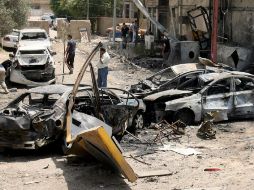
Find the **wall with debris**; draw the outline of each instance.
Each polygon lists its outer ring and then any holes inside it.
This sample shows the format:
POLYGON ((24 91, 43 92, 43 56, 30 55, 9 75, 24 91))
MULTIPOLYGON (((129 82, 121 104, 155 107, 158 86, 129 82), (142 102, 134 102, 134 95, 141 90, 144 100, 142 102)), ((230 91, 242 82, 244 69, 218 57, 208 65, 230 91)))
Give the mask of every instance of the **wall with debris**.
MULTIPOLYGON (((254 46, 254 34, 253 36, 254 29, 254 0, 233 0, 229 1, 225 0, 226 1, 219 1, 220 5, 219 12, 219 36, 227 38, 223 41, 228 41, 243 46, 254 46), (228 6, 221 2, 229 2, 228 6), (223 19, 224 21, 224 32, 223 29, 223 19)), ((184 22, 187 15, 187 11, 200 6, 206 7, 209 13, 209 0, 171 0, 168 4, 172 7, 173 13, 173 18, 175 25, 175 29, 178 36, 185 36, 189 41, 191 34, 191 30, 188 23, 184 22)), ((172 32, 172 23, 170 19, 168 21, 169 25, 168 30, 172 32)), ((219 39, 223 42, 222 38, 219 39)))
POLYGON ((73 39, 78 40, 80 41, 82 37, 80 32, 83 30, 86 30, 87 32, 87 37, 90 42, 91 36, 91 24, 90 20, 71 20, 70 23, 70 32, 73 38, 73 39))
POLYGON ((57 21, 57 38, 64 39, 65 37, 66 39, 68 34, 71 34, 74 40, 82 41, 81 40, 82 37, 86 37, 89 42, 91 38, 91 24, 90 20, 71 20, 70 23, 65 21, 65 19, 60 19, 58 20, 57 21), (81 31, 83 31, 86 30, 86 32, 84 34, 87 36, 81 36, 81 31))
MULTIPOLYGON (((100 17, 98 18, 97 19, 97 32, 101 34, 102 35, 106 35, 107 33, 106 34, 106 29, 112 27, 113 25, 113 21, 112 17, 100 17)), ((134 18, 117 18, 116 22, 117 24, 120 23, 124 23, 122 22, 128 23, 132 23, 130 22, 137 20, 134 18)), ((145 29, 147 28, 147 20, 145 19, 140 19, 140 28, 145 29)))
POLYGON ((36 28, 41 28, 45 30, 46 30, 46 31, 49 35, 49 25, 48 21, 40 20, 28 20, 27 25, 27 27, 36 28))

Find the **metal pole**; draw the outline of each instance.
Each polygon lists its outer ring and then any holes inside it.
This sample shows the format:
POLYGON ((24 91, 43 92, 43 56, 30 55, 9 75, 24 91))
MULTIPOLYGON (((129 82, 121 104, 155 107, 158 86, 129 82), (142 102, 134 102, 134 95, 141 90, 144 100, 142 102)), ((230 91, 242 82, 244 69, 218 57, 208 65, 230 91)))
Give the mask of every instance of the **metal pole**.
POLYGON ((85 19, 89 20, 89 5, 90 7, 89 3, 90 4, 89 1, 90 0, 87 0, 87 18, 85 19))
POLYGON ((114 0, 113 16, 113 44, 115 44, 115 39, 116 25, 116 0, 114 0))
POLYGON ((171 23, 173 31, 174 36, 176 39, 176 35, 175 24, 173 16, 172 6, 171 6, 169 2, 170 15, 171 19, 171 23))
POLYGON ((212 61, 216 63, 217 61, 217 44, 218 28, 218 19, 219 1, 217 0, 213 0, 213 24, 212 31, 211 48, 211 57, 212 61))

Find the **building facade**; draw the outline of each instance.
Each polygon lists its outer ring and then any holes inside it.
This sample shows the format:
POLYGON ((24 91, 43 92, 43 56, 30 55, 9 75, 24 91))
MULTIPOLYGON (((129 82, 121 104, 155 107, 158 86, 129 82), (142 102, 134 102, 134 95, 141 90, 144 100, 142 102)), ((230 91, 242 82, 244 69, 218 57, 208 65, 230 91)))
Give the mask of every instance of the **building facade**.
POLYGON ((50 0, 28 0, 30 4, 31 9, 30 11, 30 15, 33 16, 41 16, 45 13, 52 13, 52 11, 50 7, 50 0))

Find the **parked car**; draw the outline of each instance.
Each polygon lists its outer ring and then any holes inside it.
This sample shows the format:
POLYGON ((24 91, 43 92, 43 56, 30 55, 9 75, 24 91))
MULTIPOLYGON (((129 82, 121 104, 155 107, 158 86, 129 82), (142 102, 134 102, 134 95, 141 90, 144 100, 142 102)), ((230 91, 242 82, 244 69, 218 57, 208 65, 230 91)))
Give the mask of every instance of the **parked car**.
POLYGON ((7 48, 14 49, 16 48, 18 40, 18 37, 20 32, 21 31, 17 30, 14 29, 10 34, 6 35, 2 38, 2 46, 5 50, 7 48))
POLYGON ((12 59, 11 64, 9 68, 7 73, 11 82, 25 85, 30 86, 39 86, 46 85, 54 83, 56 79, 55 76, 55 69, 54 60, 52 56, 54 54, 48 50, 49 49, 44 46, 38 45, 32 45, 28 46, 22 46, 17 49, 16 53, 12 59))
POLYGON ((25 46, 32 46, 38 44, 42 46, 44 46, 50 49, 51 49, 51 44, 50 39, 47 33, 44 29, 36 28, 25 28, 27 29, 20 30, 19 38, 18 43, 18 47, 25 46))

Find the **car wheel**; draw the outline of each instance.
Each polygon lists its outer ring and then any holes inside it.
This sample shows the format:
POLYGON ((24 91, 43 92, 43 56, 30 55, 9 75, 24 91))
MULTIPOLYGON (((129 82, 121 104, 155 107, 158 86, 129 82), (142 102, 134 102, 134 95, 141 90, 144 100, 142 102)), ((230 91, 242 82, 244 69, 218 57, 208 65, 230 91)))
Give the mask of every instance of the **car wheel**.
POLYGON ((138 112, 134 117, 131 128, 132 130, 143 129, 144 127, 144 119, 143 114, 142 112, 138 112))
POLYGON ((195 116, 192 110, 188 109, 182 109, 178 111, 177 111, 174 116, 174 121, 180 120, 181 121, 187 125, 189 125, 193 124, 195 120, 195 116))

